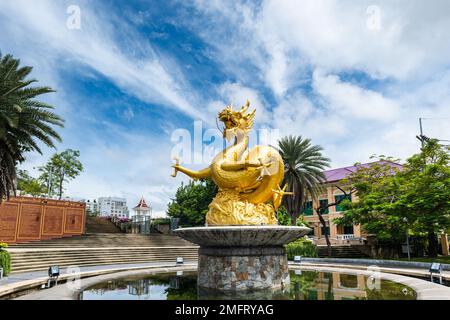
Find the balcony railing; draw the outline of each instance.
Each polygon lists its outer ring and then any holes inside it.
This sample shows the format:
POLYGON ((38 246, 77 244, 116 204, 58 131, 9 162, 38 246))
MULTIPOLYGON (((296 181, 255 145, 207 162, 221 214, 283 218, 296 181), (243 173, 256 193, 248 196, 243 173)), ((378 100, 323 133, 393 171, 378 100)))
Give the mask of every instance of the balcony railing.
POLYGON ((348 240, 353 239, 355 238, 354 234, 339 234, 341 235, 336 235, 336 239, 339 240, 348 240))

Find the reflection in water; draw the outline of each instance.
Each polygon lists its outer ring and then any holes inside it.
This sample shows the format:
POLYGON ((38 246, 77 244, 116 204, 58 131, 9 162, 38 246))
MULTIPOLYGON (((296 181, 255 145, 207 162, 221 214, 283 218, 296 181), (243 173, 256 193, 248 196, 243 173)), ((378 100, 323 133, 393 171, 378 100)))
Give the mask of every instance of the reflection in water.
POLYGON ((291 283, 290 288, 283 290, 274 290, 227 294, 197 289, 196 272, 186 272, 182 274, 168 273, 144 277, 129 277, 97 284, 84 291, 79 298, 83 300, 178 300, 215 299, 279 299, 302 300, 343 300, 347 299, 378 300, 411 300, 416 299, 416 293, 410 288, 400 284, 389 281, 380 281, 377 286, 372 286, 370 279, 363 275, 346 274, 295 270, 290 273, 291 283))

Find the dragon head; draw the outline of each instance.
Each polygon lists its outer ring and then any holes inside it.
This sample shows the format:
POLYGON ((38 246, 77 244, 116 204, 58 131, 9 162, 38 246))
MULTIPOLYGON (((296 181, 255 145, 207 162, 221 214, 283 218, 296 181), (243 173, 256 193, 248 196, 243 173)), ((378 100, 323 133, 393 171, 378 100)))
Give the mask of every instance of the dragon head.
POLYGON ((240 110, 236 111, 233 110, 231 105, 227 107, 220 111, 218 115, 218 119, 223 122, 225 126, 224 131, 224 136, 226 136, 227 132, 231 132, 235 133, 239 131, 246 133, 252 128, 253 124, 253 120, 255 115, 256 109, 251 112, 246 113, 251 103, 247 100, 246 105, 242 106, 240 110))

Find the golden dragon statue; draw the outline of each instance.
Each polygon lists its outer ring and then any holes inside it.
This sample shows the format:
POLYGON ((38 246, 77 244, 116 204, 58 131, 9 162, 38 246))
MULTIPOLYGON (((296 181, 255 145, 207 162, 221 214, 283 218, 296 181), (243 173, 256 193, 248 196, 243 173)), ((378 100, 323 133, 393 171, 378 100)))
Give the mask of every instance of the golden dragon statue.
POLYGON ((248 150, 249 139, 248 135, 252 128, 256 109, 251 112, 247 113, 250 103, 248 99, 246 104, 238 111, 234 111, 232 106, 228 106, 218 113, 218 119, 224 124, 223 135, 227 140, 234 139, 234 143, 222 151, 214 157, 210 166, 204 169, 196 171, 181 167, 177 158, 172 176, 175 177, 179 171, 194 179, 211 178, 218 187, 218 192, 210 205, 206 217, 206 225, 258 225, 277 224, 275 213, 276 209, 280 206, 283 196, 291 193, 285 192, 287 185, 280 189, 280 184, 283 180, 284 168, 283 159, 274 147, 257 145, 248 150))

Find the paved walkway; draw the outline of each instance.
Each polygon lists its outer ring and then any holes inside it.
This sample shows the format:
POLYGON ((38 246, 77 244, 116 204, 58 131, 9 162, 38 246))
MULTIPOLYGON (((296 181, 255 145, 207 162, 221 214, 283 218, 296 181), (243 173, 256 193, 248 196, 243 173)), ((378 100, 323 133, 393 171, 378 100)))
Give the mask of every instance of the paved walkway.
MULTIPOLYGON (((13 292, 16 287, 20 287, 22 289, 26 289, 34 287, 42 283, 46 283, 48 276, 47 271, 37 271, 33 272, 11 274, 7 277, 0 279, 0 297, 13 292)), ((79 271, 84 277, 116 272, 122 270, 134 270, 159 267, 166 267, 175 266, 175 263, 165 262, 155 262, 151 263, 125 264, 106 265, 83 267, 79 267, 78 273, 79 271)), ((72 276, 73 274, 67 272, 67 268, 60 268, 60 278, 64 279, 72 276)), ((196 261, 185 261, 185 264, 189 264, 196 263, 196 261)))
MULTIPOLYGON (((304 266, 318 266, 340 268, 353 269, 362 270, 366 270, 370 267, 372 270, 375 266, 381 272, 395 274, 424 278, 430 279, 430 274, 428 269, 416 268, 394 267, 388 267, 373 265, 367 266, 369 265, 361 264, 338 263, 320 262, 302 262, 301 265, 304 266)), ((450 271, 442 271, 442 276, 443 280, 450 281, 450 271)))

